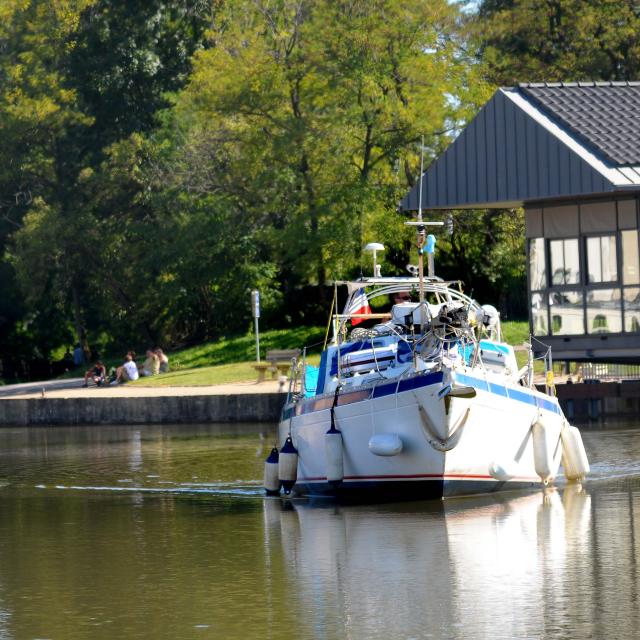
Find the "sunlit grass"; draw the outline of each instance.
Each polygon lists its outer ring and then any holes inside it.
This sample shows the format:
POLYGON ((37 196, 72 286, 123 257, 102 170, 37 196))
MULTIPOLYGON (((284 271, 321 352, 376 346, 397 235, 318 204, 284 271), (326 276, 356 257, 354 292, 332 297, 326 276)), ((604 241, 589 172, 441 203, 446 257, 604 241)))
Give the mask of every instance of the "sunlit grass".
MULTIPOLYGON (((226 338, 168 353, 170 361, 170 373, 141 379, 132 384, 143 386, 202 386, 252 381, 257 381, 257 372, 252 366, 255 361, 255 336, 251 333, 241 337, 226 338)), ((260 334, 260 350, 263 361, 267 350, 276 349, 290 349, 308 347, 309 355, 307 361, 311 364, 317 365, 326 329, 318 327, 301 327, 294 329, 287 329, 266 331, 260 334)), ((515 346, 520 346, 529 339, 529 326, 527 321, 509 321, 502 324, 503 340, 515 346)), ((519 367, 525 366, 527 360, 527 351, 517 351, 516 356, 519 367)), ((109 358, 104 360, 108 367, 121 364, 121 359, 109 358)), ((81 367, 67 375, 82 376, 86 367, 81 367)), ((543 372, 543 364, 537 360, 535 367, 536 373, 543 372)))

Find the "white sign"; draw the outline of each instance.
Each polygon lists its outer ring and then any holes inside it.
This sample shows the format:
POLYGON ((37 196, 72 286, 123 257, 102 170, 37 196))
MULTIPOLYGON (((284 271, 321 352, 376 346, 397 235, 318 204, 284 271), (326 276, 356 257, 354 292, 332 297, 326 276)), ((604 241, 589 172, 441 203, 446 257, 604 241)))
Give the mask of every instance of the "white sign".
POLYGON ((260 295, 258 290, 253 290, 251 294, 252 302, 252 314, 254 318, 260 318, 260 295))

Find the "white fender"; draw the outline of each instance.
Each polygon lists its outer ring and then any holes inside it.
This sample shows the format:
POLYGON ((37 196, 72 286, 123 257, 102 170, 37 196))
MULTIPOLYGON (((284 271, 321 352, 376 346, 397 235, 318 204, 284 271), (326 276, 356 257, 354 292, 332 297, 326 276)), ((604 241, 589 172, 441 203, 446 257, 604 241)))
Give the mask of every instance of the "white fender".
POLYGON ((368 445, 370 452, 378 456, 394 456, 402 452, 403 446, 403 442, 399 435, 392 433, 381 433, 373 435, 369 440, 368 445))
POLYGON ((290 493, 296 481, 297 473, 298 453, 292 442, 291 436, 288 436, 283 446, 280 450, 278 468, 278 476, 286 495, 290 493))
POLYGON ((331 484, 336 485, 341 483, 344 478, 343 451, 343 444, 342 433, 332 426, 325 434, 324 438, 325 452, 325 460, 327 481, 331 484))
POLYGON ((532 436, 535 471, 543 483, 547 484, 551 478, 552 474, 552 457, 550 454, 548 440, 548 433, 539 415, 532 427, 532 436))
POLYGON ((561 431, 562 449, 563 447, 562 460, 565 476, 569 481, 581 481, 590 470, 588 459, 582 440, 580 432, 575 426, 567 426, 561 431))
POLYGON ((264 468, 264 483, 263 485, 267 495, 277 495, 280 491, 279 468, 279 456, 277 448, 274 447, 265 461, 264 468))

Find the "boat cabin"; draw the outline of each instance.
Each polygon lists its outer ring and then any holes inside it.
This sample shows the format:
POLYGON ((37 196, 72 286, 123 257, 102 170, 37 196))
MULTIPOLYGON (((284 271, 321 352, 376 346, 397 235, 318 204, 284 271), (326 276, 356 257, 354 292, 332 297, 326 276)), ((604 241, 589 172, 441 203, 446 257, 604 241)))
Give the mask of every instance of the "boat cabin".
MULTIPOLYGON (((543 343, 552 347, 555 359, 577 361, 640 362, 640 271, 639 254, 640 142, 640 83, 633 82, 527 84, 499 90, 443 154, 433 162, 421 178, 423 209, 524 208, 526 227, 524 243, 528 267, 529 322, 532 334, 543 343)), ((401 202, 401 208, 408 212, 418 208, 419 184, 401 202)), ((533 346, 538 355, 544 352, 544 345, 533 346)))

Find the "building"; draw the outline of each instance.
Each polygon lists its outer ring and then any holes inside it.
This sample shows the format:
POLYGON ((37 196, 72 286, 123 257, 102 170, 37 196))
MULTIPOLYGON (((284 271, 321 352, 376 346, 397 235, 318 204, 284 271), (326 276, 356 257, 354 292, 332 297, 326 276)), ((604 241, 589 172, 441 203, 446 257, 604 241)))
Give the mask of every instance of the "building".
MULTIPOLYGON (((531 332, 542 342, 552 346, 555 359, 613 362, 640 362, 640 279, 638 221, 638 201, 640 197, 640 83, 634 82, 528 84, 499 89, 462 133, 422 176, 423 209, 498 208, 525 207, 526 247, 531 332)), ((417 184, 400 204, 403 210, 417 210, 419 189, 417 184)))

